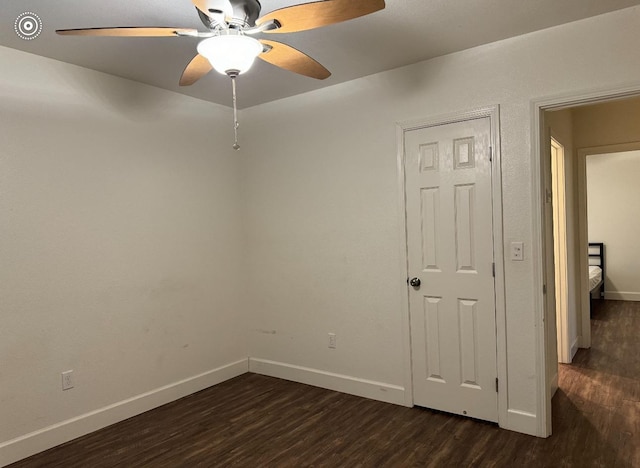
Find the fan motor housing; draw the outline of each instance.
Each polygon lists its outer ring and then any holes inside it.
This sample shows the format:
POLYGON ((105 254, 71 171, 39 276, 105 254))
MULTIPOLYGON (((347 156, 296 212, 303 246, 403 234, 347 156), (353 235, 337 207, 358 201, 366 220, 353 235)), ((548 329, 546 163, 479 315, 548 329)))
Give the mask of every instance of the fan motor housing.
POLYGON ((229 0, 233 8, 233 19, 231 22, 232 25, 236 25, 242 27, 254 27, 256 21, 260 15, 261 9, 261 4, 259 0, 229 0))

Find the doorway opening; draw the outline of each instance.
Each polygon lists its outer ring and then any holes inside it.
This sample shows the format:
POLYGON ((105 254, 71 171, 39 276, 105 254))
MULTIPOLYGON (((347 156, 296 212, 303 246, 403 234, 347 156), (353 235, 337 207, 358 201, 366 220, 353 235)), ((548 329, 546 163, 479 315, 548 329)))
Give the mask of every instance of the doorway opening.
POLYGON ((550 436, 552 431, 552 413, 551 402, 558 373, 568 368, 557 363, 570 363, 579 351, 581 362, 591 346, 591 299, 589 283, 589 242, 607 242, 588 230, 587 202, 587 156, 612 152, 640 149, 640 130, 635 123, 640 117, 640 88, 616 92, 559 98, 555 100, 535 103, 535 108, 538 112, 535 131, 537 147, 534 153, 539 158, 533 179, 538 193, 534 205, 541 219, 539 225, 539 276, 540 288, 539 303, 548 326, 540 328, 538 361, 541 377, 539 381, 540 436, 550 436))

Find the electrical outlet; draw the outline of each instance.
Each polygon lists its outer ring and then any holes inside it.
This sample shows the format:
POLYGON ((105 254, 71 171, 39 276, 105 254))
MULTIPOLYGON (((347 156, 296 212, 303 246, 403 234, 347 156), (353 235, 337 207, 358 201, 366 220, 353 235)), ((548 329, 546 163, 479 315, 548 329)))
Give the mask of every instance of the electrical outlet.
POLYGON ((335 349, 336 347, 336 334, 334 333, 329 333, 328 336, 329 340, 328 341, 328 347, 332 349, 335 349))
POLYGON ((524 259, 524 249, 523 242, 512 242, 511 245, 511 260, 514 261, 523 261, 524 259))
POLYGON ((67 370, 69 371, 62 372, 62 390, 68 390, 74 387, 74 385, 73 370, 67 370))

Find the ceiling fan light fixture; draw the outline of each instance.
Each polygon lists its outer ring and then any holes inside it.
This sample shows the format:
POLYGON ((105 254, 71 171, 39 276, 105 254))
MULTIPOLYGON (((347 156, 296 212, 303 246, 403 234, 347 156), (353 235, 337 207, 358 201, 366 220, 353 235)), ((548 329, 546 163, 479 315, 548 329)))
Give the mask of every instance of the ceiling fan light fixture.
POLYGON ((226 75, 231 74, 242 74, 250 69, 256 57, 263 52, 263 46, 259 41, 251 37, 239 34, 224 34, 226 35, 215 36, 204 40, 199 43, 197 47, 198 53, 208 59, 214 69, 220 73, 226 75))
POLYGON ((236 81, 237 76, 248 71, 257 57, 280 68, 321 80, 328 78, 331 74, 325 67, 301 51, 277 41, 258 40, 248 36, 260 33, 280 33, 310 30, 370 14, 385 8, 385 0, 318 0, 284 7, 262 16, 260 0, 191 0, 208 31, 200 32, 196 29, 165 27, 118 27, 69 29, 55 30, 59 35, 134 37, 189 37, 206 38, 197 45, 198 54, 188 63, 180 79, 180 86, 189 86, 214 69, 218 72, 229 77, 232 85, 235 140, 234 149, 238 149, 238 124, 236 81))

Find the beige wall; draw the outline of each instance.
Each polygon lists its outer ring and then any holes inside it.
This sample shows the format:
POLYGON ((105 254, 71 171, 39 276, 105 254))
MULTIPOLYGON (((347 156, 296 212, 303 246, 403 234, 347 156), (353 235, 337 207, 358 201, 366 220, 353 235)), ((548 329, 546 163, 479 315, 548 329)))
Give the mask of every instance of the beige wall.
POLYGON ((636 142, 640 141, 640 98, 634 98, 580 107, 573 109, 574 142, 577 149, 636 142))
MULTIPOLYGON (((247 351, 239 282, 241 256, 239 165, 228 145, 206 144, 213 141, 232 141, 228 131, 230 110, 215 105, 0 46, 0 330, 0 464, 78 433, 70 425, 54 426, 199 375, 190 391, 203 383, 212 383, 201 375, 244 358, 246 364, 247 351), (75 388, 62 392, 60 372, 74 370, 75 388), (31 434, 24 443, 17 438, 31 434)), ((130 401, 127 411, 112 408, 115 418, 130 416, 141 407, 130 401)), ((163 391, 171 399, 179 397, 185 388, 179 386, 163 391)), ((98 425, 113 421, 98 414, 98 425)), ((93 422, 81 430, 96 428, 93 422)))
POLYGON ((605 242, 606 252, 606 277, 605 289, 607 299, 631 300, 640 301, 640 246, 637 241, 640 230, 640 185, 637 180, 640 175, 640 151, 598 155, 587 156, 587 194, 589 241, 605 242))

